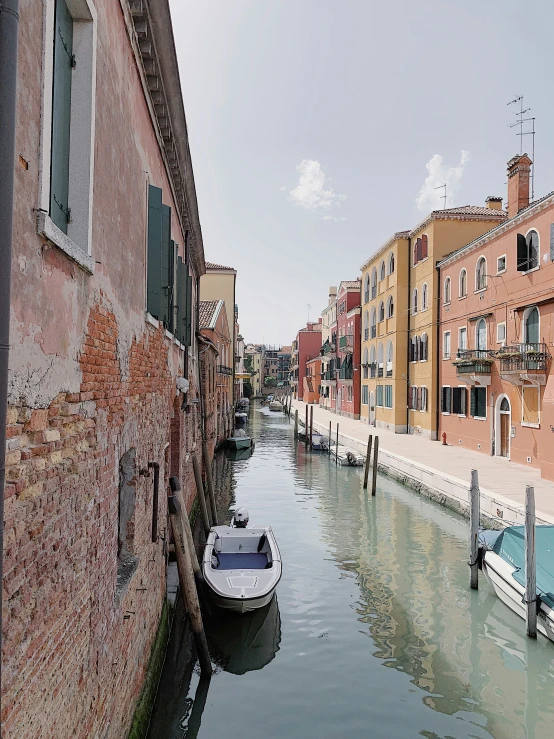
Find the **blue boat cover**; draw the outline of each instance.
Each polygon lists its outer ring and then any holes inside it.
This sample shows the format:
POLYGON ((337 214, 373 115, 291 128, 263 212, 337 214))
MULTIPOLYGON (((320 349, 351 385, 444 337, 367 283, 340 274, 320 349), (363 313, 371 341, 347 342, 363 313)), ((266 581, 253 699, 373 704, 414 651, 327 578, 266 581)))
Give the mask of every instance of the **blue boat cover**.
MULTIPOLYGON (((554 526, 541 525, 536 527, 536 572, 537 592, 540 596, 542 601, 554 609, 554 526)), ((517 568, 513 575, 514 579, 525 587, 525 535, 523 526, 512 526, 501 531, 493 545, 492 550, 505 561, 517 568)))

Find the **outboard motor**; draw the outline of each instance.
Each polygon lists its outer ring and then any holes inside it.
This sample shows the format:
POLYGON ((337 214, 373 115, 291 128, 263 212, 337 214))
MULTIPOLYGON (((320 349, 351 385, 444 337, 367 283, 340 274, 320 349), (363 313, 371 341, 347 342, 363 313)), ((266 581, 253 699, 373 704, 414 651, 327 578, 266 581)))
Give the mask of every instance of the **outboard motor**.
POLYGON ((236 509, 234 514, 233 521, 234 527, 239 528, 246 528, 248 524, 249 518, 249 514, 247 509, 243 507, 236 509))

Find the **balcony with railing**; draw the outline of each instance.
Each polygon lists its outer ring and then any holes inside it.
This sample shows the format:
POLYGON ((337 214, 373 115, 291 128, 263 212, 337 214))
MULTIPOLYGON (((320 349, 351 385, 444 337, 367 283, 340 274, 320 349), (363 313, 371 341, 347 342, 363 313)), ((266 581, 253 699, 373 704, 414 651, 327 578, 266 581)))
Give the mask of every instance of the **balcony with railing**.
POLYGON ((232 368, 229 367, 224 365, 217 365, 217 372, 218 374, 227 375, 232 375, 233 373, 232 368))
POLYGON ((500 361, 500 373, 533 372, 539 372, 543 373, 546 371, 547 361, 550 357, 545 343, 525 343, 506 346, 496 352, 496 356, 500 361))
POLYGON ((336 379, 336 370, 329 370, 329 369, 324 372, 322 372, 321 377, 322 380, 329 381, 335 381, 336 379))
POLYGON ((459 350, 453 363, 456 368, 458 375, 491 375, 491 366, 493 363, 492 352, 485 350, 459 350))
POLYGON ((340 368, 339 373, 339 379, 344 380, 353 380, 353 369, 352 365, 345 365, 340 368))
POLYGON ((336 355, 336 346, 334 341, 329 341, 327 340, 322 346, 320 351, 320 355, 330 357, 336 355))
POLYGON ((342 351, 347 352, 353 352, 354 346, 354 335, 347 335, 339 338, 339 347, 342 351))

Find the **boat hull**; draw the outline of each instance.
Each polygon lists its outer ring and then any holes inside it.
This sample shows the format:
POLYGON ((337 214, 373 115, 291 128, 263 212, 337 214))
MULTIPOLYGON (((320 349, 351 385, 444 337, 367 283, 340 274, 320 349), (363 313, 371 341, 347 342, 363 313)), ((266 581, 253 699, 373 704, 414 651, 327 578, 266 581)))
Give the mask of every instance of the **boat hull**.
POLYGON ((253 611, 263 607, 269 604, 275 593, 275 588, 264 596, 246 599, 225 598, 217 594, 212 590, 209 590, 210 598, 214 605, 222 609, 239 613, 245 613, 253 611))
POLYGON ((230 449, 237 450, 250 449, 252 442, 250 437, 232 437, 227 440, 227 444, 230 449))
MULTIPOLYGON (((493 587, 498 598, 522 619, 526 621, 526 607, 524 601, 525 589, 511 576, 515 569, 494 552, 486 551, 483 560, 483 570, 487 578, 493 587)), ((554 642, 554 611, 542 602, 537 614, 537 629, 550 640, 554 642)))

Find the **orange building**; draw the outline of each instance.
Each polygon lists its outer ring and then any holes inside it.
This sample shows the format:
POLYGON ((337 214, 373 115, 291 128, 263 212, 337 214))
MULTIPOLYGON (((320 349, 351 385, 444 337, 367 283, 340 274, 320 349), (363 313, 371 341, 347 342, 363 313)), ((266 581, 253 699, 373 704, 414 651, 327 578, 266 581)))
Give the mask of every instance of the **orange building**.
POLYGON ((307 361, 306 364, 305 375, 303 379, 303 401, 310 404, 314 403, 319 404, 321 389, 321 370, 322 364, 321 357, 319 356, 307 361))

